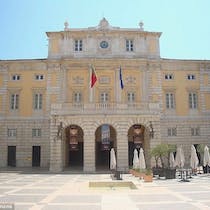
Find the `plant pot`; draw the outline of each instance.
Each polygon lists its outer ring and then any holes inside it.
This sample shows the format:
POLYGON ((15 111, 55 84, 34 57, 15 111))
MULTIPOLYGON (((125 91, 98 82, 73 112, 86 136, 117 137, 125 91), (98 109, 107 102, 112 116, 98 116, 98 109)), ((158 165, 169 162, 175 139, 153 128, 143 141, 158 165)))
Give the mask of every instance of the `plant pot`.
POLYGON ((163 170, 165 171, 165 175, 166 179, 175 179, 176 177, 176 169, 166 168, 163 170))
POLYGON ((165 175, 164 169, 162 168, 153 168, 152 171, 153 171, 153 175, 158 175, 160 177, 164 177, 165 175))
POLYGON ((143 178, 144 178, 144 182, 152 182, 153 180, 153 175, 147 175, 145 174, 143 178))
POLYGON ((132 169, 131 168, 129 172, 133 175, 133 176, 141 178, 143 177, 143 173, 139 171, 132 169))
POLYGON ((176 177, 176 169, 166 168, 153 168, 153 174, 155 175, 159 175, 159 177, 165 177, 167 179, 175 179, 176 177))
POLYGON ((206 165, 208 166, 203 166, 203 172, 206 173, 210 173, 210 166, 206 165))

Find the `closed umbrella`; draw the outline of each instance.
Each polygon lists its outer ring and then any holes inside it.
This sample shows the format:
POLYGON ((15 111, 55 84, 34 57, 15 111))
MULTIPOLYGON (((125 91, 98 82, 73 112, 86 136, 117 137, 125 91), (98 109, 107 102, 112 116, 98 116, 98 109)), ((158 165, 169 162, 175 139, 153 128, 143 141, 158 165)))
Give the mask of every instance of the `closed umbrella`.
POLYGON ((210 166, 210 158, 209 149, 207 145, 204 147, 204 152, 203 165, 206 166, 210 166))
POLYGON ((113 147, 110 152, 110 168, 111 170, 115 170, 116 168, 116 160, 115 151, 113 147))
POLYGON ((140 148, 139 159, 139 165, 140 171, 142 169, 146 169, 146 165, 145 161, 144 152, 142 148, 140 148))
POLYGON ((195 147, 194 146, 193 144, 191 147, 191 154, 190 161, 190 165, 192 169, 196 169, 198 166, 199 161, 198 158, 195 147))
POLYGON ((184 166, 185 160, 184 153, 182 147, 183 146, 179 146, 178 148, 177 146, 177 150, 175 160, 175 165, 179 167, 179 168, 183 168, 184 166))
POLYGON ((133 163, 133 169, 139 169, 139 162, 138 153, 137 149, 134 150, 133 163))
POLYGON ((170 152, 169 160, 170 168, 174 168, 175 166, 175 161, 173 152, 170 152))

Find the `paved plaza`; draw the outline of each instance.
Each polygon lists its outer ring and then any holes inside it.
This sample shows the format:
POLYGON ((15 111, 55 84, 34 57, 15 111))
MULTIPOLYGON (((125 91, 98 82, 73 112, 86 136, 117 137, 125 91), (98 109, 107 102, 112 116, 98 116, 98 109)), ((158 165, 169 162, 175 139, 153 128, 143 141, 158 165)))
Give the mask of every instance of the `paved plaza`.
POLYGON ((136 178, 129 174, 123 174, 121 182, 126 181, 131 181, 136 185, 137 189, 133 189, 122 187, 90 188, 89 181, 112 181, 110 175, 111 174, 85 174, 67 173, 53 174, 45 172, 30 172, 19 170, 15 171, 0 171, 0 204, 14 204, 16 210, 85 210, 151 210, 155 209, 166 210, 175 210, 179 209, 186 210, 210 210, 210 175, 199 175, 194 177, 188 182, 182 182, 178 179, 170 180, 158 180, 154 179, 152 183, 146 183, 138 178, 136 178))

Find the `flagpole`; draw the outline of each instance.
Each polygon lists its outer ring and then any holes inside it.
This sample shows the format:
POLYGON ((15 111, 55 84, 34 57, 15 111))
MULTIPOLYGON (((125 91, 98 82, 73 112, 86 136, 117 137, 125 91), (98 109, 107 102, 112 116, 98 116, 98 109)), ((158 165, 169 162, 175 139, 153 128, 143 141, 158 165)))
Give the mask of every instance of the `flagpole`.
POLYGON ((122 99, 122 91, 124 87, 123 81, 122 70, 121 66, 119 66, 118 74, 119 72, 118 76, 119 74, 118 78, 119 76, 118 82, 119 80, 118 85, 119 90, 120 88, 119 95, 119 100, 121 103, 122 99))
POLYGON ((119 103, 120 102, 119 97, 119 81, 118 77, 119 73, 119 69, 117 68, 116 68, 115 75, 115 98, 117 103, 119 103))
POLYGON ((89 85, 88 83, 89 87, 89 102, 92 103, 93 101, 93 88, 91 88, 91 81, 92 71, 90 63, 89 65, 89 85))
POLYGON ((120 102, 121 102, 122 96, 121 97, 122 92, 120 86, 120 77, 119 79, 120 75, 120 67, 118 67, 118 71, 117 80, 118 81, 117 84, 118 88, 118 92, 119 98, 118 97, 119 101, 120 102))

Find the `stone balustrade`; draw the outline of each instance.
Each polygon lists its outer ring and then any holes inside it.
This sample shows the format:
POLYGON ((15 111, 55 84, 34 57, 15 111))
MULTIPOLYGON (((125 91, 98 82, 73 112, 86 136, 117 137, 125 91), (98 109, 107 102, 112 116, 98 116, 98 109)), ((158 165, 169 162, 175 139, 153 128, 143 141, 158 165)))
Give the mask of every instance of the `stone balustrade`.
POLYGON ((154 113, 158 114, 160 111, 160 107, 158 103, 123 103, 88 103, 84 104, 80 103, 57 103, 51 105, 51 115, 56 115, 81 114, 150 114, 154 113))

